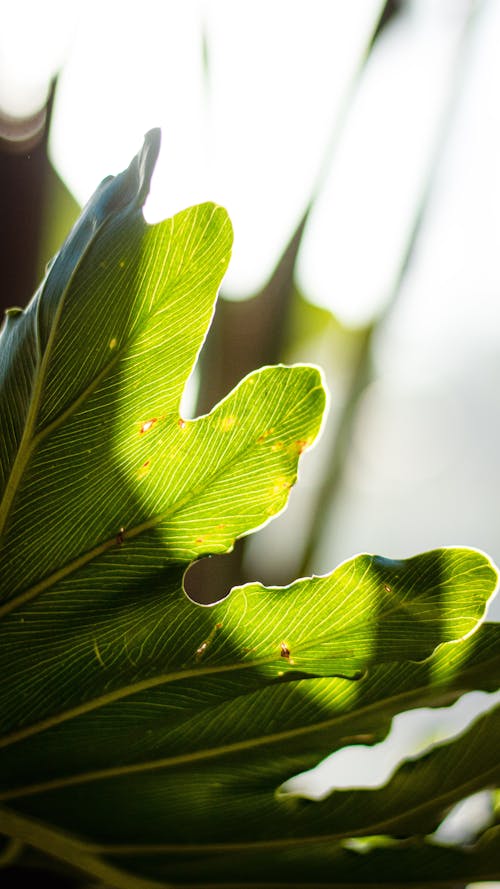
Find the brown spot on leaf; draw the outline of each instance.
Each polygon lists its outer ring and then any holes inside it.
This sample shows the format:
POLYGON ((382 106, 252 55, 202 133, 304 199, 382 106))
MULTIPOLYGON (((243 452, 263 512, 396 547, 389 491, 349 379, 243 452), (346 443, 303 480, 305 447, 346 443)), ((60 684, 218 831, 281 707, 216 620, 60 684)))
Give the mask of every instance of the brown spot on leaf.
POLYGON ((285 642, 281 642, 280 647, 280 656, 289 660, 291 655, 290 651, 286 643, 285 642))
POLYGON ((202 659, 206 652, 208 648, 223 625, 219 621, 214 627, 207 638, 203 641, 197 649, 195 653, 195 659, 197 663, 202 659))
POLYGON ((291 488, 291 483, 288 479, 284 478, 278 478, 275 483, 273 487, 273 492, 275 495, 280 494, 283 490, 287 490, 291 488))
POLYGON ((299 455, 303 453, 303 451, 307 448, 309 443, 307 440, 301 439, 302 440, 297 440, 295 443, 296 448, 299 455))
POLYGON ((138 478, 141 479, 143 478, 148 474, 151 463, 151 461, 150 460, 146 460, 141 467, 138 472, 138 478))
POLYGON ((201 660, 206 651, 208 647, 208 641, 203 641, 199 647, 197 649, 195 654, 195 658, 197 662, 201 660))
POLYGON ((257 443, 263 443, 268 437, 274 433, 274 428, 270 428, 262 433, 257 439, 257 443))

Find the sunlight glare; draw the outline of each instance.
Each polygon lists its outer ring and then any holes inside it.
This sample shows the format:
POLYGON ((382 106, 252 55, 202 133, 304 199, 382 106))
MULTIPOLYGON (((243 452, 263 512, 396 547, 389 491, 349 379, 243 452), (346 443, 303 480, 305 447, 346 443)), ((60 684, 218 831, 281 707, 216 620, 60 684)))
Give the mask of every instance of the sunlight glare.
POLYGON ((70 46, 76 20, 77 6, 62 0, 46 0, 42 3, 37 0, 26 0, 22 3, 4 3, 2 9, 2 26, 0 30, 0 108, 3 113, 15 118, 29 117, 41 109, 46 100, 50 81, 62 64, 70 46))
POLYGON ((50 150, 57 169, 78 201, 84 204, 104 176, 120 172, 139 149, 145 132, 161 124, 163 132, 161 160, 154 178, 153 190, 163 194, 165 216, 203 199, 205 190, 201 188, 202 158, 199 153, 202 142, 202 60, 198 2, 159 4, 150 0, 143 0, 139 17, 134 3, 119 3, 114 0, 105 4, 91 2, 79 25, 78 36, 70 59, 62 74, 55 105, 50 150))
POLYGON ((154 222, 194 203, 210 199, 227 207, 235 229, 235 248, 224 290, 236 297, 249 296, 266 282, 308 204, 344 94, 376 23, 382 5, 381 0, 346 5, 340 0, 277 0, 235 4, 227 0, 190 0, 184 3, 143 1, 139 18, 132 3, 91 3, 79 26, 74 51, 62 75, 54 113, 51 153, 58 170, 79 202, 86 201, 102 177, 119 171, 141 144, 144 131, 156 125, 163 128, 163 146, 146 209, 146 219, 154 222), (203 65, 203 32, 206 36, 208 61, 206 78, 203 65))
POLYGON ((378 41, 368 62, 364 78, 351 110, 345 131, 307 225, 298 264, 298 283, 309 300, 332 311, 346 324, 355 326, 367 323, 384 307, 394 283, 432 155, 436 132, 450 86, 460 18, 434 14, 437 10, 428 4, 415 3, 388 26, 378 41))

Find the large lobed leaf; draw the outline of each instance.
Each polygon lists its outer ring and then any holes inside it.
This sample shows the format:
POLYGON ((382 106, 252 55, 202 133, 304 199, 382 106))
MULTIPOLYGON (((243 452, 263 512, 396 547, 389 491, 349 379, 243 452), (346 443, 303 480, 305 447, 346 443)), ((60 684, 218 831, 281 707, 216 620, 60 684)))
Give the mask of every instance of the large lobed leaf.
POLYGON ((449 548, 398 561, 360 554, 326 576, 299 580, 287 588, 242 587, 211 608, 197 606, 186 597, 181 583, 188 564, 199 555, 229 551, 236 538, 260 526, 284 507, 302 451, 313 442, 321 424, 325 395, 317 369, 302 366, 265 368, 251 375, 206 416, 191 420, 180 415, 181 396, 206 332, 231 246, 231 228, 224 209, 207 204, 187 210, 159 225, 147 226, 141 214, 158 148, 158 133, 152 133, 126 172, 101 184, 26 311, 9 313, 0 338, 1 499, 0 512, 0 728, 0 832, 118 887, 218 882, 236 885, 236 869, 242 863, 252 885, 268 882, 299 882, 306 868, 314 881, 330 884, 331 854, 347 861, 338 844, 343 837, 404 830, 427 833, 463 793, 498 781, 491 744, 486 755, 462 755, 445 794, 436 793, 433 764, 404 767, 382 791, 338 794, 316 805, 277 793, 282 782, 346 743, 374 743, 384 737, 396 712, 418 706, 448 704, 471 688, 494 689, 498 684, 498 627, 486 625, 475 633, 496 583, 496 571, 483 553, 449 548), (269 842, 279 854, 273 866, 256 864, 269 842), (337 845, 324 852, 325 837, 337 845), (311 865, 311 840, 318 850, 311 865))

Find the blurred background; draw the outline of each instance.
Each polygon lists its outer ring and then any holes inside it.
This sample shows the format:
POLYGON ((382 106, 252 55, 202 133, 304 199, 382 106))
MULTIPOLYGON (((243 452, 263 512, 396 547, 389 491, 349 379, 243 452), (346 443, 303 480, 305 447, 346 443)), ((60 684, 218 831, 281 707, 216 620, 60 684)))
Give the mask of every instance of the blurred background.
MULTIPOLYGON (((288 510, 255 536, 239 542, 232 555, 198 562, 187 581, 191 595, 207 602, 247 579, 286 584, 299 575, 329 572, 337 563, 363 550, 398 559, 447 544, 479 547, 500 563, 498 508, 500 500, 500 414, 495 397, 500 385, 500 54, 500 4, 495 0, 238 0, 151 0, 96 3, 2 0, 0 7, 0 145, 2 306, 24 305, 83 205, 104 175, 121 171, 140 147, 145 130, 160 125, 164 142, 145 215, 153 222, 194 203, 212 199, 228 208, 235 230, 234 254, 209 335, 185 394, 186 413, 204 413, 245 374, 268 362, 312 362, 322 366, 330 394, 330 409, 320 442, 304 459, 288 510)), ((500 600, 488 616, 500 620, 500 600)))

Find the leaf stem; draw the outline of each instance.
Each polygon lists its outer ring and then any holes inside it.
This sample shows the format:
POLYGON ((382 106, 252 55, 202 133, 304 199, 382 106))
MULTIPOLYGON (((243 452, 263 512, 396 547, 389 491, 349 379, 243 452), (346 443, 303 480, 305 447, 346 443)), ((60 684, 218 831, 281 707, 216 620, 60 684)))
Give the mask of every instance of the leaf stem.
POLYGON ((89 875, 95 877, 116 889, 173 889, 172 884, 156 881, 126 873, 99 859, 90 845, 68 834, 3 808, 0 811, 0 831, 14 840, 32 847, 50 856, 66 863, 89 875))

